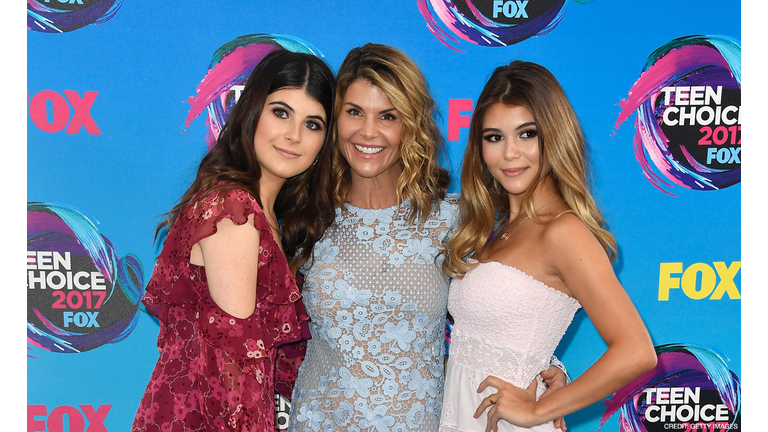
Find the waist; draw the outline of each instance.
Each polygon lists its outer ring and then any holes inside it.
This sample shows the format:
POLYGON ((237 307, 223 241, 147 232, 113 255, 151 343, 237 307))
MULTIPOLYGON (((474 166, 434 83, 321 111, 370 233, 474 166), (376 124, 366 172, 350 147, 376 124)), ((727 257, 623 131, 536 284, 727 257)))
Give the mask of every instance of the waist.
MULTIPOLYGON (((444 394, 440 428, 440 432, 453 432, 484 431, 487 424, 487 408, 478 418, 474 418, 475 411, 483 399, 497 392, 497 388, 488 385, 481 393, 476 392, 480 383, 488 377, 487 373, 480 372, 456 363, 451 355, 447 364, 444 394)), ((539 432, 558 432, 551 421, 532 428, 521 428, 508 423, 504 420, 500 420, 497 425, 500 432, 514 432, 518 431, 539 432)), ((535 378, 537 382, 536 399, 538 400, 546 389, 542 379, 538 376, 535 378)), ((531 384, 532 380, 527 382, 524 386, 520 383, 504 380, 518 387, 526 387, 531 384)))
POLYGON ((469 369, 488 375, 496 376, 516 385, 526 387, 538 374, 549 366, 553 352, 531 352, 521 347, 505 344, 500 344, 494 341, 482 339, 455 328, 451 335, 450 356, 450 361, 469 369))

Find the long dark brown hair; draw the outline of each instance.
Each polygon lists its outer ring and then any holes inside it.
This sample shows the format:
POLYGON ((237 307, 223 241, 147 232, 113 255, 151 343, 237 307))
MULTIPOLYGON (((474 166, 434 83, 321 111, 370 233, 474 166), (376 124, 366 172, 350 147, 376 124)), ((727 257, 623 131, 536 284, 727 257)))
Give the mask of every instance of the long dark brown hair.
MULTIPOLYGON (((335 80, 332 72, 325 62, 314 55, 279 49, 268 54, 253 70, 236 104, 232 109, 213 148, 204 156, 199 166, 195 180, 157 228, 156 235, 164 228, 169 228, 178 218, 182 210, 213 191, 237 188, 250 192, 261 205, 259 183, 261 176, 261 169, 255 153, 253 140, 266 99, 271 93, 284 88, 304 89, 310 97, 323 105, 328 123, 333 117, 333 109, 335 80)), ((334 212, 330 191, 331 166, 330 137, 331 127, 327 127, 324 144, 313 165, 306 171, 287 180, 279 192, 274 205, 275 216, 280 220, 281 241, 290 264, 291 271, 295 274, 301 265, 309 259, 313 247, 333 220, 334 212)))

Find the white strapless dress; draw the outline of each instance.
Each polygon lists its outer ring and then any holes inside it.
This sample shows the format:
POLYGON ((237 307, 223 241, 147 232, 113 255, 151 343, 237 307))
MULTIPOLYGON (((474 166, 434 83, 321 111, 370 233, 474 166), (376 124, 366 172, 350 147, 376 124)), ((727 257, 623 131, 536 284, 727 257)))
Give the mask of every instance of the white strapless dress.
MULTIPOLYGON (((482 399, 496 392, 495 388, 488 387, 481 393, 476 393, 480 383, 490 374, 525 389, 537 377, 539 381, 538 396, 546 390, 538 374, 549 367, 552 355, 580 306, 577 300, 548 286, 516 268, 496 262, 480 263, 462 278, 453 280, 449 289, 448 309, 455 321, 451 335, 450 354, 446 368, 443 406, 439 431, 484 431, 487 423, 485 412, 477 419, 472 417, 482 399)), ((516 427, 502 420, 498 423, 499 431, 529 431, 543 432, 558 431, 551 421, 529 429, 516 427)))

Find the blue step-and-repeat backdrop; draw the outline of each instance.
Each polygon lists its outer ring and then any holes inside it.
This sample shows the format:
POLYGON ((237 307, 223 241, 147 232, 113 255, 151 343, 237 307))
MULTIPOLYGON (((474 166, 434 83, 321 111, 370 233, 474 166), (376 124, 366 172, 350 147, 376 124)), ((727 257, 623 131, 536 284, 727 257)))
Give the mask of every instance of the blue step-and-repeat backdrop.
MULTIPOLYGON (((709 0, 662 1, 554 0, 398 0, 386 2, 336 0, 167 2, 140 0, 27 0, 26 59, 26 312, 26 423, 28 432, 128 432, 157 356, 158 323, 139 303, 161 246, 152 242, 159 216, 169 210, 192 180, 199 161, 217 130, 223 107, 230 101, 263 43, 315 53, 336 70, 350 49, 371 41, 391 45, 405 52, 422 68, 437 104, 455 193, 474 102, 493 69, 516 58, 541 63, 558 77, 579 116, 589 143, 593 190, 620 248, 615 271, 646 322, 659 355, 659 366, 645 380, 631 383, 610 398, 565 418, 570 432, 601 431, 737 430, 741 428, 742 328, 742 234, 741 139, 741 3, 709 0)), ((601 355, 606 346, 584 313, 580 311, 556 353, 575 378, 601 355)), ((278 423, 284 428, 290 401, 278 399, 278 423)))

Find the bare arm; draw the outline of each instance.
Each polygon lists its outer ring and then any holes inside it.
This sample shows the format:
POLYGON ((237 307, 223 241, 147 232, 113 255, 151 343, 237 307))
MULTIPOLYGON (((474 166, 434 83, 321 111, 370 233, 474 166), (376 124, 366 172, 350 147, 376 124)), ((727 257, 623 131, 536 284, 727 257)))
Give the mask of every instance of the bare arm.
MULTIPOLYGON (((570 382, 570 377, 568 376, 564 366, 554 355, 552 358, 552 363, 548 369, 541 372, 540 375, 544 382, 547 388, 541 396, 541 398, 547 397, 555 391, 563 387, 570 382)), ((566 423, 564 417, 560 417, 555 419, 554 420, 554 427, 563 431, 567 431, 566 423)))
POLYGON ((537 401, 533 399, 531 390, 525 391, 492 377, 483 382, 480 390, 489 385, 499 388, 493 407, 486 398, 478 409, 478 414, 488 407, 488 430, 495 429, 497 420, 503 419, 520 426, 529 427, 567 415, 605 398, 633 379, 655 366, 656 356, 650 336, 638 312, 616 277, 606 254, 599 243, 585 225, 574 217, 563 217, 555 223, 545 236, 546 255, 572 296, 578 300, 608 347, 603 355, 579 377, 568 385, 537 401))
POLYGON ((226 312, 238 318, 248 318, 255 311, 260 232, 254 226, 254 217, 252 213, 245 224, 237 225, 226 217, 217 223, 217 232, 201 240, 193 247, 191 261, 195 264, 204 265, 210 293, 215 303, 226 312))

